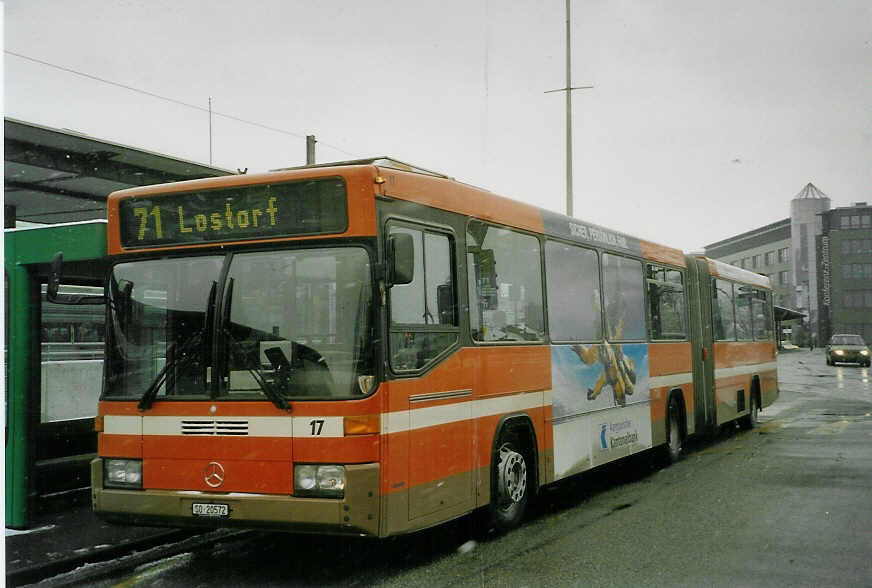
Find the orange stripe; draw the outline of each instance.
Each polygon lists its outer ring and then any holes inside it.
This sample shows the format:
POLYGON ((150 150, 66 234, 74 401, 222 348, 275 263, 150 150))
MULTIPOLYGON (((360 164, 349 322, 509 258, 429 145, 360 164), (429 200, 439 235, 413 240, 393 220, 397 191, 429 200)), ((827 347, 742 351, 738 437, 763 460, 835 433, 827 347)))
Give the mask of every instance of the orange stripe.
POLYGON ((686 267, 686 261, 683 251, 674 248, 643 240, 640 241, 643 257, 649 260, 670 264, 680 267, 686 267))
POLYGON ((98 454, 102 457, 108 457, 131 458, 137 459, 142 457, 142 446, 141 437, 137 436, 99 433, 98 436, 98 454))
POLYGON ((274 460, 291 461, 291 438, 252 437, 194 436, 187 437, 168 435, 145 435, 143 439, 143 458, 183 459, 274 460))
POLYGON ((650 376, 656 376, 669 375, 679 373, 688 373, 692 371, 691 352, 691 346, 689 342, 681 342, 677 343, 652 343, 648 345, 649 361, 649 372, 650 376))
POLYGON ((771 362, 775 360, 775 342, 764 341, 766 342, 715 342, 714 347, 714 369, 735 367, 745 365, 771 362))
POLYGON ((390 197, 406 200, 433 207, 538 233, 544 233, 544 225, 540 209, 524 203, 499 196, 488 191, 442 178, 384 168, 378 168, 386 181, 382 186, 384 194, 390 197))

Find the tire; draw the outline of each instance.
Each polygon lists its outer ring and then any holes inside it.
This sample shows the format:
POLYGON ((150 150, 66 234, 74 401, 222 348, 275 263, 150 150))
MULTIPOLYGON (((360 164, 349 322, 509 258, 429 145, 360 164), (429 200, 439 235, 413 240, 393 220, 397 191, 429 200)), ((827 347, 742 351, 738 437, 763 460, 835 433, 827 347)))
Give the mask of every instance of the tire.
POLYGON ((666 433, 666 444, 664 454, 665 460, 669 464, 675 463, 681 460, 684 455, 684 434, 681 425, 681 411, 677 400, 674 398, 669 401, 667 410, 666 433))
POLYGON ((526 459, 518 441, 514 437, 502 436, 499 443, 499 447, 493 460, 491 499, 489 509, 490 524, 499 532, 505 532, 518 526, 523 519, 529 499, 531 477, 526 459))
POLYGON ((740 425, 743 430, 753 430, 759 423, 759 408, 756 395, 752 393, 750 397, 750 401, 749 414, 740 419, 740 425))

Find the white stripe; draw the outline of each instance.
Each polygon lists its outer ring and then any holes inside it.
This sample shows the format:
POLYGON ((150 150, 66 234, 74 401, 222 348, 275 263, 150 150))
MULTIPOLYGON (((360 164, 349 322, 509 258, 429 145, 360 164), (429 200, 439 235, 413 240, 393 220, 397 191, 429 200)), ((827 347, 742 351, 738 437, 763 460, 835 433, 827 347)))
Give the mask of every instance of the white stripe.
POLYGON ((770 362, 768 363, 744 365, 727 368, 721 368, 715 369, 715 379, 741 375, 771 371, 776 370, 777 362, 770 362))
MULTIPOLYGON (((248 437, 290 437, 299 438, 322 437, 344 437, 343 416, 262 417, 164 416, 123 416, 107 415, 104 419, 104 429, 106 433, 137 435, 182 435, 182 421, 190 423, 201 421, 209 423, 216 421, 232 423, 248 423, 248 437)), ((552 390, 541 391, 503 396, 386 413, 381 415, 381 430, 383 434, 407 431, 478 418, 528 410, 552 405, 552 390)))
POLYGON ((182 435, 183 422, 191 425, 200 422, 206 424, 219 423, 219 427, 223 424, 247 424, 247 435, 239 436, 260 437, 291 437, 292 429, 289 417, 249 417, 229 416, 225 417, 213 416, 143 416, 142 435, 182 435))
POLYGON ((549 406, 552 404, 552 390, 480 399, 468 402, 461 402, 431 407, 419 408, 408 411, 399 411, 383 414, 381 418, 382 434, 396 433, 471 419, 491 416, 549 406))
POLYGON ((105 415, 103 422, 103 433, 108 434, 135 435, 141 435, 142 431, 142 417, 137 416, 105 415))
POLYGON ((686 373, 669 374, 671 375, 653 376, 649 377, 649 388, 652 389, 670 386, 676 386, 693 382, 693 377, 691 372, 684 372, 686 373))

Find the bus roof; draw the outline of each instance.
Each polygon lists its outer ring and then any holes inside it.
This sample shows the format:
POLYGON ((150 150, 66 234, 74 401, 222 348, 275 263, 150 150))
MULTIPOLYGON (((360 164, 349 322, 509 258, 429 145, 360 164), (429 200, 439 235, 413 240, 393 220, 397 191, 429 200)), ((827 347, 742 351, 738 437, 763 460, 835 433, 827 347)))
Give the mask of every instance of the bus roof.
POLYGON ((711 275, 770 289, 771 285, 770 279, 766 276, 737 267, 717 260, 699 256, 699 258, 706 261, 711 275))

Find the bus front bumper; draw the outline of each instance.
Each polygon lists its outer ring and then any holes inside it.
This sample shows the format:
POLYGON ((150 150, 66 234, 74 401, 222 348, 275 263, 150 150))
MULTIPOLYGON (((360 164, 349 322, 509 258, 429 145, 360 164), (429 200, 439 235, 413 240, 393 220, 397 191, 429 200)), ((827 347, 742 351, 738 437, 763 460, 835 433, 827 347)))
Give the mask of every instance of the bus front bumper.
POLYGON ((237 527, 244 528, 263 528, 295 532, 379 536, 379 464, 346 465, 346 491, 343 499, 303 498, 282 495, 163 490, 127 490, 103 488, 102 458, 91 461, 92 507, 97 516, 109 522, 132 525, 201 528, 237 527), (194 504, 226 505, 227 514, 223 516, 194 516, 194 504))

